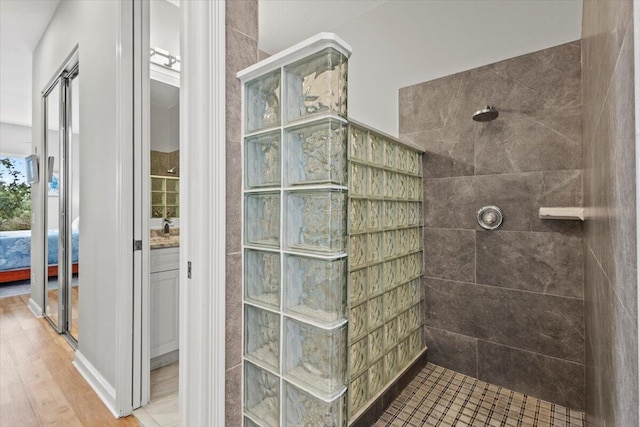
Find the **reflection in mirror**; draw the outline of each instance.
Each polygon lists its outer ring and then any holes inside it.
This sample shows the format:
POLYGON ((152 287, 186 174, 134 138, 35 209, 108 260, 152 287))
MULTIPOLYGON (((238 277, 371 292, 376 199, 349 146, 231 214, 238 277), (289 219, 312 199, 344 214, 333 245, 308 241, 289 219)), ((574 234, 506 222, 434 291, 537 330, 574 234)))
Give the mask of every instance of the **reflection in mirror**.
POLYGON ((46 313, 56 327, 60 328, 59 315, 61 304, 59 297, 62 287, 58 277, 58 271, 61 246, 59 228, 60 202, 60 160, 61 156, 60 107, 60 99, 61 85, 58 81, 45 98, 46 120, 46 132, 45 136, 47 163, 46 161, 47 173, 47 196, 45 200, 45 205, 47 234, 46 239, 47 269, 45 273, 45 282, 47 297, 46 313))
POLYGON ((79 94, 80 80, 78 72, 71 77, 69 84, 71 104, 69 108, 71 121, 69 125, 69 132, 70 142, 67 166, 69 171, 69 190, 68 194, 70 210, 70 239, 71 255, 68 260, 71 281, 68 304, 69 310, 69 333, 78 341, 78 321, 79 317, 78 304, 79 291, 80 287, 79 268, 80 215, 80 138, 79 115, 79 94))

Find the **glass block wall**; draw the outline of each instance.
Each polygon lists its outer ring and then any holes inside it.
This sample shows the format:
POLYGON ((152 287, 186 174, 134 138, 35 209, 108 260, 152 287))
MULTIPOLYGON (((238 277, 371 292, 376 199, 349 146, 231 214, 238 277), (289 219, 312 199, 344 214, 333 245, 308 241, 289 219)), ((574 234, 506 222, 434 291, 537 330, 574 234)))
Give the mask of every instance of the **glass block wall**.
POLYGON ((244 189, 243 254, 244 348, 243 406, 246 426, 343 426, 395 377, 422 348, 419 276, 422 264, 420 219, 422 207, 421 154, 347 119, 347 60, 350 50, 331 40, 270 58, 239 76, 243 82, 244 114, 243 145, 244 189))
POLYGON ((422 274, 422 153, 361 125, 349 123, 348 163, 349 176, 348 195, 349 274, 348 311, 349 381, 348 392, 349 412, 352 417, 366 407, 369 401, 376 398, 389 382, 393 381, 424 348, 422 330, 422 296, 420 278, 422 274))

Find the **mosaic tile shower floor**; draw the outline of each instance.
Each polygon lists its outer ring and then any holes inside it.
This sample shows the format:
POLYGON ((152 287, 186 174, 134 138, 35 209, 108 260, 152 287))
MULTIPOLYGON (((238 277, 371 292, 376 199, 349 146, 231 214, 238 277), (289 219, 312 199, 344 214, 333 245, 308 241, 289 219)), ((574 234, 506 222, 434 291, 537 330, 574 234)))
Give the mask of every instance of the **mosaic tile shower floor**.
POLYGON ((444 426, 466 427, 470 426, 513 427, 584 427, 584 413, 576 411, 497 386, 429 363, 425 367, 391 404, 374 425, 376 427, 392 426, 393 427, 444 426))

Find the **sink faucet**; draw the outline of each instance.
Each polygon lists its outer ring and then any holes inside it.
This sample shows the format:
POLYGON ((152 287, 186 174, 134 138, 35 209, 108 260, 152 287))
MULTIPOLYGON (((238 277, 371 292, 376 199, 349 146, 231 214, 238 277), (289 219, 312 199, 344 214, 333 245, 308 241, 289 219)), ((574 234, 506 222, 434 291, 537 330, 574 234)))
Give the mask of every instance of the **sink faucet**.
POLYGON ((172 223, 171 219, 169 218, 164 218, 163 221, 163 230, 164 234, 169 234, 170 232, 170 226, 172 223))

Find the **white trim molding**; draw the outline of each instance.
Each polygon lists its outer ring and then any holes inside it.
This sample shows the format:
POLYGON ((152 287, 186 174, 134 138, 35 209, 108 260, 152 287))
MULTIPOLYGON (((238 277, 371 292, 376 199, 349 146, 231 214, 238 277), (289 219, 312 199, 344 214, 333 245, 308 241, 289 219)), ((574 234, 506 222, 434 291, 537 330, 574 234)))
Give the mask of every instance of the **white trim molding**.
POLYGON ((225 208, 226 139, 225 42, 225 1, 181 2, 181 47, 180 134, 181 205, 188 207, 181 215, 180 278, 180 333, 179 404, 181 411, 181 425, 197 427, 225 426, 225 303, 226 257, 225 232, 226 227, 225 208))
POLYGON ((120 417, 118 408, 116 406, 116 390, 100 373, 88 360, 80 351, 76 351, 74 357, 72 364, 80 373, 93 389, 109 410, 116 418, 120 417))
POLYGON ((28 305, 29 310, 31 311, 34 316, 38 318, 43 317, 43 311, 41 307, 31 298, 29 298, 28 305))

